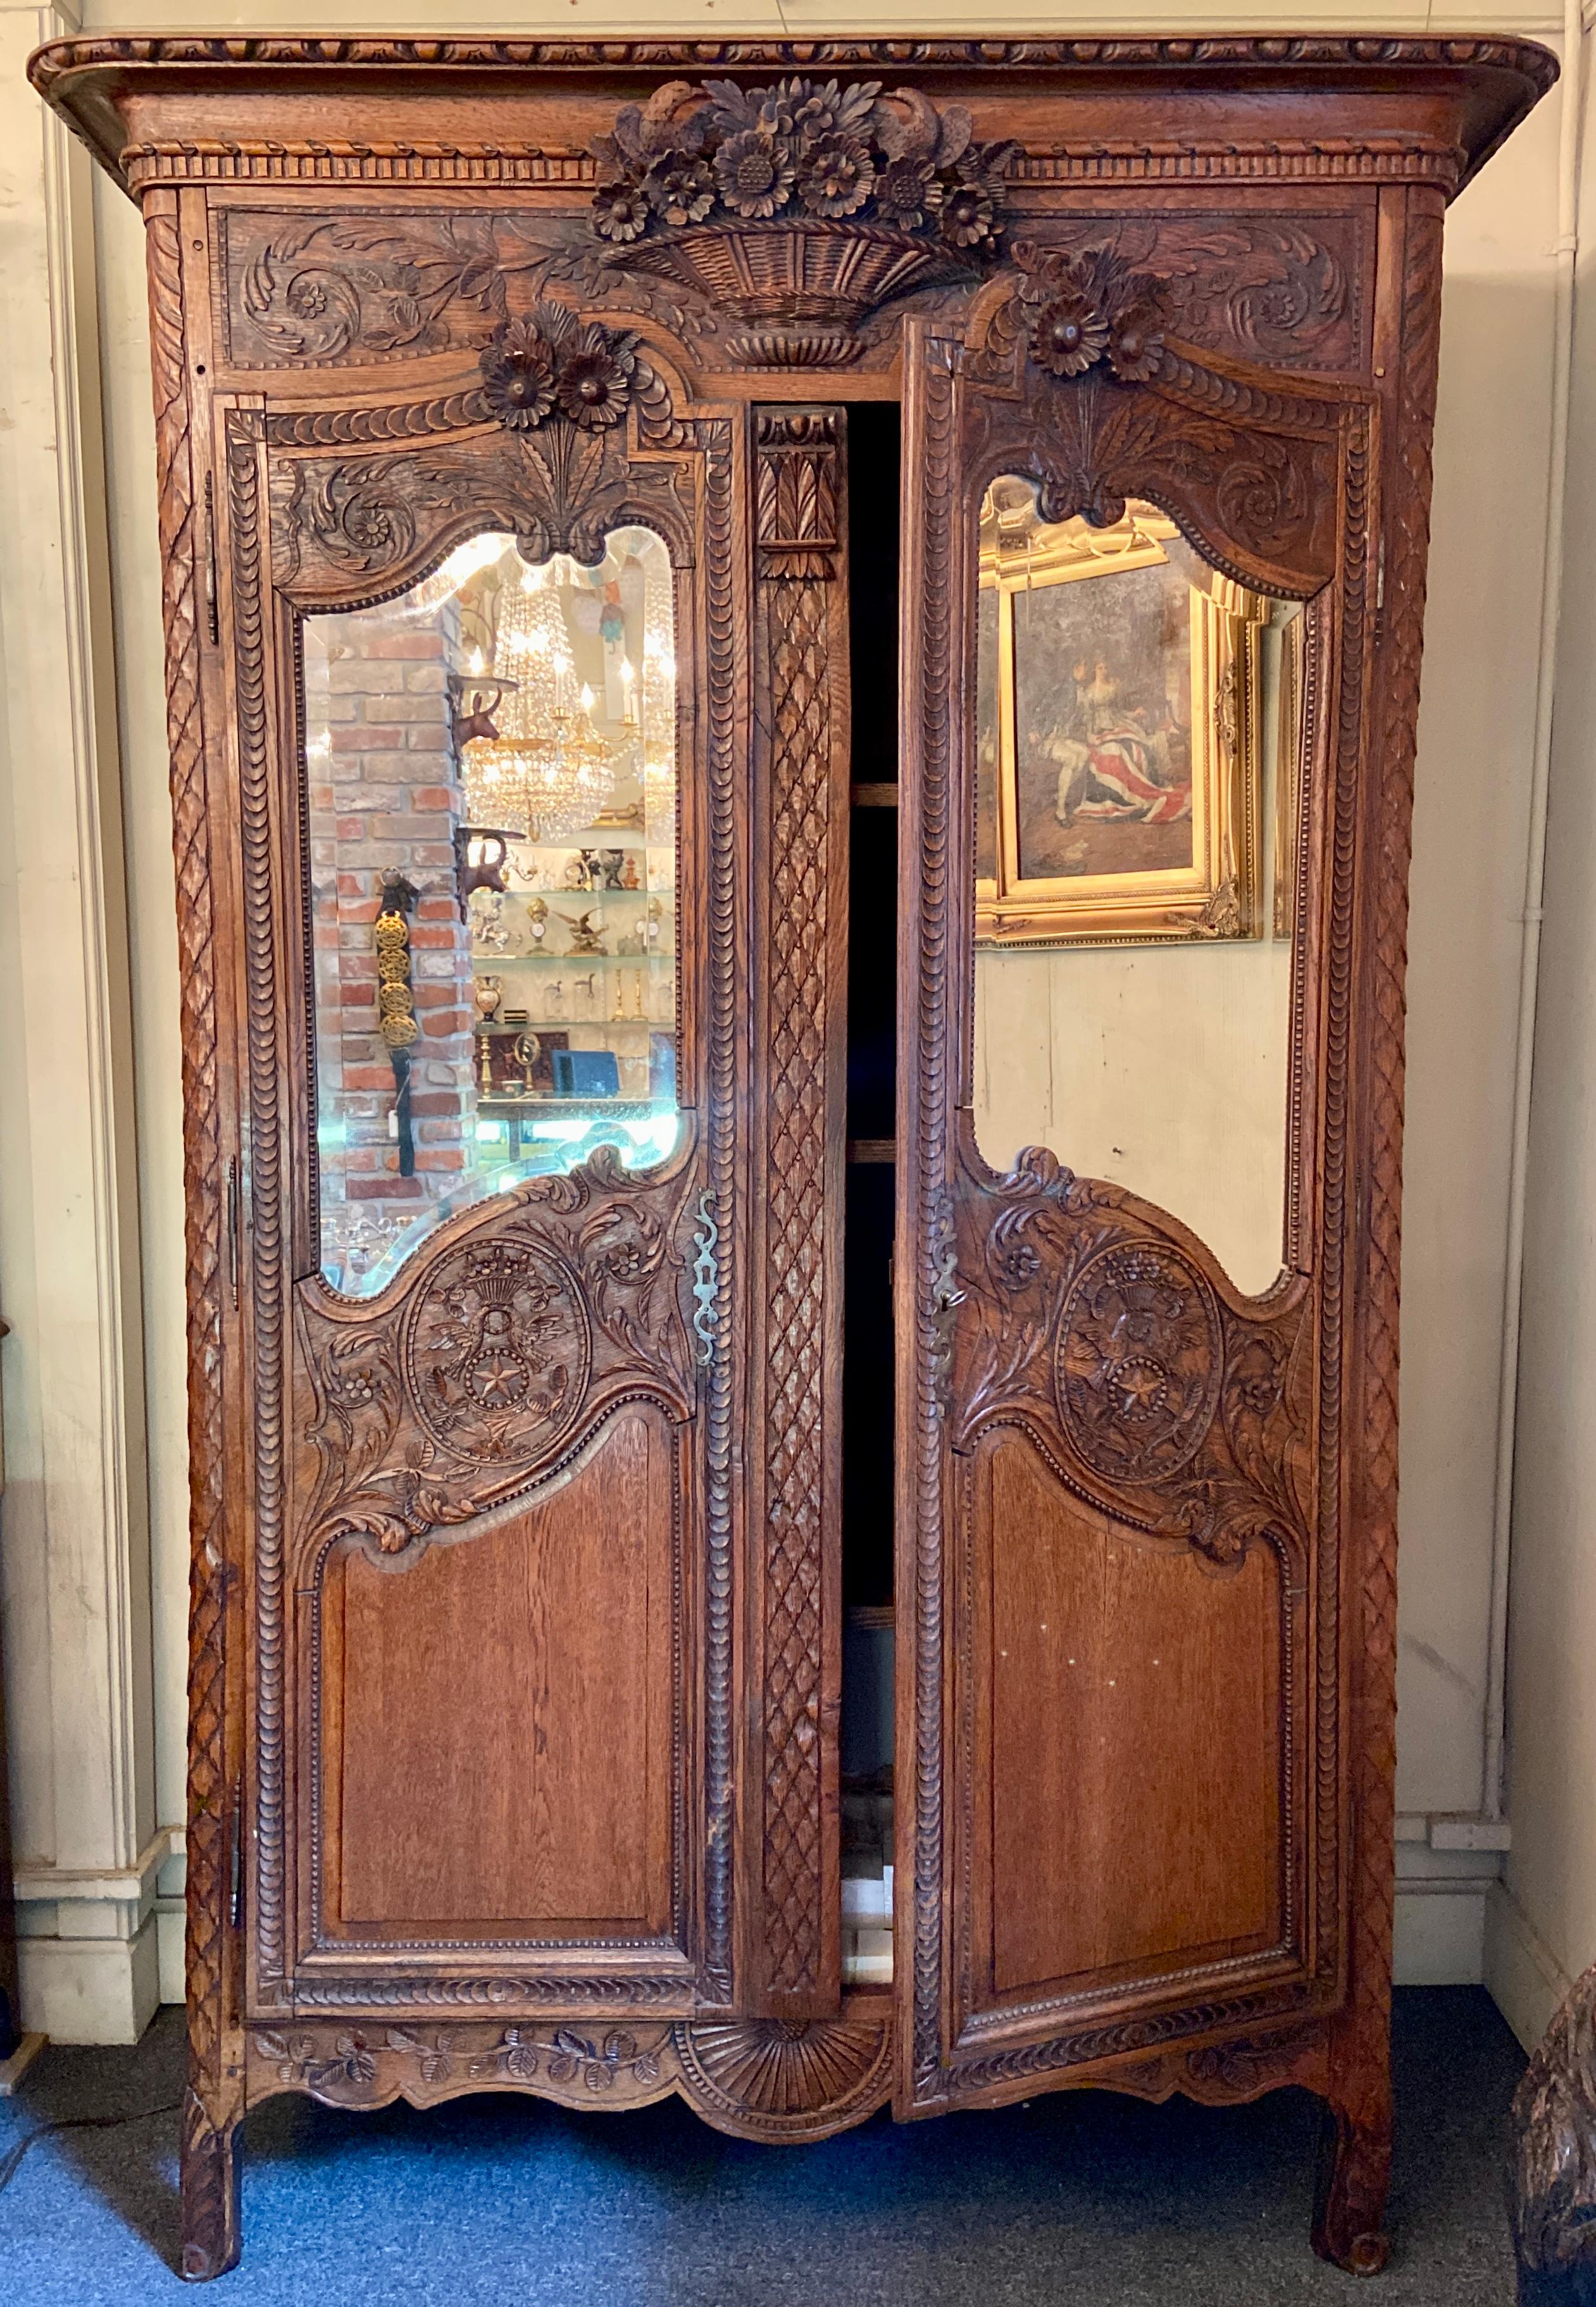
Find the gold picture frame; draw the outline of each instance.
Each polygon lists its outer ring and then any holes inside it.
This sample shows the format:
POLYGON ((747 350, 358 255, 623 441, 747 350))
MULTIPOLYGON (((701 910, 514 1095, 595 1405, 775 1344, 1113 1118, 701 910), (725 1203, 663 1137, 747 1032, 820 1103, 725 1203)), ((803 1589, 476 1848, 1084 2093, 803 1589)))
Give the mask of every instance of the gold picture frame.
POLYGON ((1156 508, 1133 502, 1114 527, 1038 521, 1033 485, 1009 476, 989 489, 982 514, 978 603, 976 941, 988 946, 1178 942, 1257 938, 1264 932, 1262 637, 1271 603, 1208 568, 1156 508), (1117 598, 1125 648, 1103 640, 1106 601, 1057 596, 1052 588, 1141 580, 1117 598), (1096 664, 1068 660, 1095 645, 1096 664))

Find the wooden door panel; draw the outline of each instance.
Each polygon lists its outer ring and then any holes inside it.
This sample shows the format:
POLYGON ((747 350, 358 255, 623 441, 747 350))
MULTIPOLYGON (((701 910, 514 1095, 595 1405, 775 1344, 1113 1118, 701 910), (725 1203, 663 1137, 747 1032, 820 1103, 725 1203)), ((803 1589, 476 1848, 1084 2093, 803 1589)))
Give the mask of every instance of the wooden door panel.
MULTIPOLYGON (((742 1528, 730 1446, 748 1368, 744 1176, 746 922, 748 467, 736 411, 675 416, 670 347, 639 355, 599 327, 625 390, 615 421, 587 433, 552 411, 531 442, 466 394, 416 412, 387 400, 387 379, 350 381, 337 415, 233 393, 215 412, 227 487, 219 510, 246 825, 242 846, 253 1117, 246 1288, 260 1371, 251 1614, 256 1674, 248 1797, 257 1822, 248 1989, 257 2013, 493 2002, 508 2009, 680 2014, 733 1998, 736 1796, 733 1628, 742 1528), (674 1147, 636 1154, 601 1142, 580 1161, 445 1201, 437 1222, 366 1296, 335 1290, 318 1268, 312 911, 314 845, 301 620, 405 595, 466 537, 506 535, 534 567, 560 553, 593 566, 613 531, 648 528, 667 549, 674 620, 675 799, 665 903, 674 902, 674 1147)), ((438 840, 414 856, 430 913, 415 917, 414 1006, 425 1011, 434 939, 459 953, 454 851, 438 840)), ((470 715, 436 728, 438 667, 427 665, 428 757, 459 756, 470 715)), ((369 744, 404 754, 404 729, 377 722, 369 744)), ((536 322, 566 344, 572 323, 540 306, 536 322)), ((504 322, 482 359, 514 364, 504 322)), ((399 816, 367 836, 422 841, 399 816)), ((426 1104, 416 1107, 417 1171, 430 1143, 426 1104)))
POLYGON ((612 1931, 662 1937, 672 1929, 673 1588, 680 1574, 673 1501, 674 1443, 666 1420, 652 1407, 620 1411, 565 1484, 486 1533, 432 1548, 413 1569, 395 1574, 358 1549, 335 1555, 327 1572, 322 1651, 330 1860, 324 1929, 363 1937, 612 1931))
POLYGON ((975 1931, 989 1950, 974 2010, 1042 1993, 1079 1995, 1189 1963, 1253 1952, 1278 1940, 1283 1920, 1280 1872, 1283 1746, 1280 1705, 1283 1625, 1280 1563, 1271 1548, 1252 1548, 1226 1572, 1092 1512, 1061 1488, 1029 1440, 1001 1429, 982 1445, 972 1477, 976 1740, 970 1781, 991 1791, 990 1817, 974 1808, 975 1931))
POLYGON ((905 377, 905 855, 897 1321, 918 1351, 899 1372, 899 2111, 989 2101, 1165 2050, 1159 2075, 1208 2088, 1193 2059, 1214 2029, 1312 2024, 1334 2009, 1346 1980, 1340 1560, 1347 1509, 1340 1431, 1347 1208, 1340 1149, 1348 1123, 1344 1015, 1314 990, 1351 900, 1350 850, 1326 841, 1351 805, 1367 627, 1350 639, 1330 601, 1364 580, 1370 399, 1279 377, 1220 384, 1186 354, 1154 376, 1047 364, 1030 324, 1049 258, 1022 248, 1007 305, 999 288, 960 343, 912 325, 905 377), (1008 473, 1035 484, 1043 520, 1112 526, 1131 497, 1154 501, 1237 581, 1311 602, 1312 678, 1300 766, 1304 860, 1289 1061, 1286 1273, 1269 1292, 1248 1298, 1188 1227, 1120 1184, 1076 1177, 1048 1146, 1024 1147, 1003 1175, 982 1158, 974 1099, 977 518, 988 484, 1008 473), (1269 508, 1238 485, 1266 466, 1281 486, 1269 508), (1342 684, 1340 724, 1323 709, 1342 684))

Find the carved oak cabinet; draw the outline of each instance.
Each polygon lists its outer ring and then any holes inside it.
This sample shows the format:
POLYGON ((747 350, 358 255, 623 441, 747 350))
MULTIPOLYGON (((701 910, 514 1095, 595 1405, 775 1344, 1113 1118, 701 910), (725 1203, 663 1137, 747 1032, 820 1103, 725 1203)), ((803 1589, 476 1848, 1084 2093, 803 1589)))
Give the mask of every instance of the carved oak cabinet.
POLYGON ((350 2107, 504 2088, 613 2109, 676 2092, 720 2129, 775 2142, 1085 2085, 1226 2102, 1305 2085, 1327 2108, 1316 2247, 1360 2272, 1379 2267, 1389 2151, 1397 1309, 1404 918, 1445 205, 1551 81, 1543 50, 1478 39, 702 44, 167 38, 56 43, 32 78, 142 208, 148 236, 185 1070, 193 1539, 184 2273, 213 2277, 237 2255, 234 2136, 249 2106, 287 2089, 350 2107), (1176 1004, 1256 964, 1279 995, 1256 1274, 1201 1218, 1246 1082, 1216 1059, 1149 1143, 1161 1160, 1203 1096, 1221 1133, 1168 1196, 1093 1156, 1085 1075, 1004 1135, 1090 998, 1160 978, 1176 1004), (896 1624, 895 1964, 889 1986, 844 1976, 840 1737, 845 1601, 896 1624), (1152 589, 1174 610, 1114 636, 1092 607, 1152 589), (1126 927, 1116 891, 1167 868, 1165 894, 1126 927), (1051 1042, 1019 1031, 1049 984, 1051 1042))

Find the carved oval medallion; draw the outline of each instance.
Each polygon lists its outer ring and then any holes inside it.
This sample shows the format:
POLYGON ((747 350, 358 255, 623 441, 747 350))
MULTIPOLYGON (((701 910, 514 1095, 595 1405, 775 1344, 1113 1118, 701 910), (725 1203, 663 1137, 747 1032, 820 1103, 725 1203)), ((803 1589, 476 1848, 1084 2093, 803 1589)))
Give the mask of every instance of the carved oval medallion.
POLYGON ((547 1246, 511 1234, 464 1245, 440 1262, 416 1301, 408 1328, 407 1368, 416 1414, 433 1440, 457 1455, 484 1465, 522 1463, 550 1449, 570 1428, 582 1404, 591 1362, 591 1333, 576 1276, 566 1262, 547 1246))
POLYGON ((1218 1309, 1207 1282, 1185 1257, 1166 1244, 1142 1241, 1108 1245, 1087 1259, 1066 1297, 1056 1347, 1055 1393, 1060 1419, 1081 1458, 1098 1473, 1120 1480, 1146 1481, 1168 1477, 1194 1456, 1215 1413, 1223 1364, 1218 1309))

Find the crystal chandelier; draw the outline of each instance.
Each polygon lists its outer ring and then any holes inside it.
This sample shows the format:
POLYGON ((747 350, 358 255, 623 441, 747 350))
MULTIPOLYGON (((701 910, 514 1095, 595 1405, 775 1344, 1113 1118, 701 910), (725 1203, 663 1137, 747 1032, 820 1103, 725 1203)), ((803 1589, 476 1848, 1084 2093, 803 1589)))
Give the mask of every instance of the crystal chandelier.
POLYGON ((472 671, 504 686, 501 701, 493 709, 501 734, 473 739, 463 749, 468 811, 472 820, 543 843, 555 843, 590 825, 613 795, 619 759, 631 736, 617 749, 594 725, 592 689, 578 686, 560 594, 558 559, 548 570, 528 569, 501 585, 492 673, 478 663, 472 671))

